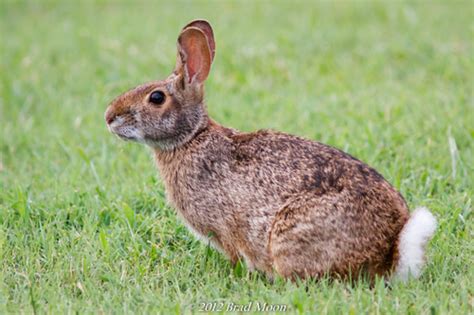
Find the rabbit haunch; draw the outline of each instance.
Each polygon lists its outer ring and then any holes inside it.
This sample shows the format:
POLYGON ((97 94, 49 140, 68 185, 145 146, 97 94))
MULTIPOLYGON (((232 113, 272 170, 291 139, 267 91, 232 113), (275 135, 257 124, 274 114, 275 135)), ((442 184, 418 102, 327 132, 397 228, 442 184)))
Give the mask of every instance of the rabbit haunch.
POLYGON ((209 118, 204 103, 204 83, 208 76, 215 53, 215 43, 212 29, 206 21, 198 20, 186 25, 178 39, 178 52, 175 70, 167 79, 144 84, 116 98, 107 109, 106 120, 110 130, 124 139, 142 142, 153 148, 156 162, 170 202, 191 231, 220 250, 235 264, 241 258, 253 269, 261 270, 271 278, 275 273, 288 278, 320 277, 326 274, 344 278, 350 275, 367 274, 372 278, 378 275, 390 275, 395 271, 404 279, 411 274, 418 276, 424 259, 424 247, 436 228, 435 218, 425 209, 418 211, 410 218, 408 208, 402 196, 375 170, 344 152, 321 143, 274 131, 259 131, 247 134, 220 125, 209 118), (152 104, 148 98, 153 91, 160 91, 166 98, 162 105, 152 104))

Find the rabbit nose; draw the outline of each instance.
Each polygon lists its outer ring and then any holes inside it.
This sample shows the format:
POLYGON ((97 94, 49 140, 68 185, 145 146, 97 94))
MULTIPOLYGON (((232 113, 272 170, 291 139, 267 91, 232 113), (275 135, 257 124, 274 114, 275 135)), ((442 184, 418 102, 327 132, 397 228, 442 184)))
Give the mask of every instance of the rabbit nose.
POLYGON ((110 111, 107 111, 105 115, 105 119, 107 124, 109 125, 116 119, 117 115, 114 113, 110 111))
POLYGON ((114 121, 116 117, 115 115, 112 115, 106 118, 107 125, 108 123, 109 125, 114 121))

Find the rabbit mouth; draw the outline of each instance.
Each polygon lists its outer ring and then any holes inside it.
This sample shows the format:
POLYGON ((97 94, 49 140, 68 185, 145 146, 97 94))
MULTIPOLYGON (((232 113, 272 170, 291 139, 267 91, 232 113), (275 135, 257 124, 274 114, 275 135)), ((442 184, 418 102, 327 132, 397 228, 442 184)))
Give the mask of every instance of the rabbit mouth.
POLYGON ((128 141, 137 141, 138 139, 136 137, 124 135, 122 134, 115 133, 120 139, 128 141))
POLYGON ((120 138, 124 140, 133 141, 139 141, 143 139, 143 133, 136 127, 132 125, 124 124, 125 123, 125 119, 124 118, 119 116, 115 119, 109 124, 107 126, 110 132, 116 135, 120 138))
POLYGON ((121 128, 118 130, 113 130, 112 132, 118 136, 120 138, 124 140, 135 141, 139 141, 143 140, 143 136, 141 132, 137 128, 133 127, 123 127, 125 128, 121 128))
POLYGON ((139 141, 143 140, 143 135, 141 131, 135 127, 133 126, 109 126, 109 130, 120 138, 124 140, 133 141, 139 141))

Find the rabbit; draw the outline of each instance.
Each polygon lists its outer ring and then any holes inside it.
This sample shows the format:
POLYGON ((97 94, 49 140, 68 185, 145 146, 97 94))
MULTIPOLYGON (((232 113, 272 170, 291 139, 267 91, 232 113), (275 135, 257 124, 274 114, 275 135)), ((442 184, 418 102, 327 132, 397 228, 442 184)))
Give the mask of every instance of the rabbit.
POLYGON ((343 151, 318 142, 276 131, 264 130, 248 133, 225 127, 212 120, 207 113, 204 96, 204 84, 209 74, 215 55, 215 41, 212 26, 206 20, 194 20, 183 28, 177 40, 177 61, 173 72, 164 80, 145 83, 115 98, 106 109, 105 118, 109 130, 122 139, 136 141, 151 147, 160 176, 164 182, 168 202, 192 233, 221 252, 235 265, 239 260, 244 261, 250 271, 258 271, 273 279, 276 275, 291 280, 323 277, 347 279, 359 275, 365 275, 372 280, 377 276, 394 277, 405 280, 411 277, 418 277, 425 262, 424 253, 426 245, 436 230, 437 220, 427 208, 417 208, 411 216, 403 196, 375 170, 343 151))

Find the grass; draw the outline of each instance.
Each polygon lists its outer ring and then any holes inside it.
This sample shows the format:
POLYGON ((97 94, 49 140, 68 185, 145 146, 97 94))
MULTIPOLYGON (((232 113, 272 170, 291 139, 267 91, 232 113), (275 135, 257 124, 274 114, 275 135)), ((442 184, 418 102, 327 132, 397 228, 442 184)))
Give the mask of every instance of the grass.
POLYGON ((358 313, 465 314, 473 312, 474 246, 473 237, 474 89, 474 15, 472 2, 345 2, 312 4, 303 2, 180 2, 172 4, 91 1, 74 3, 1 1, 0 8, 0 136, 0 313, 185 313, 198 311, 202 302, 233 303, 263 302, 287 305, 290 313, 358 313), (174 64, 176 37, 181 27, 196 16, 210 19, 216 31, 217 55, 206 90, 210 115, 222 124, 248 131, 261 128, 277 129, 315 139, 340 148, 374 166, 403 193, 412 209, 420 204, 430 207, 440 220, 438 230, 427 251, 429 261, 421 278, 406 284, 394 283, 390 289, 379 280, 373 289, 364 280, 353 285, 323 280, 301 284, 278 280, 273 285, 242 267, 232 268, 222 256, 195 240, 166 204, 162 185, 152 161, 149 148, 120 141, 107 132, 102 115, 108 103, 114 96, 142 82, 167 77, 174 64))

